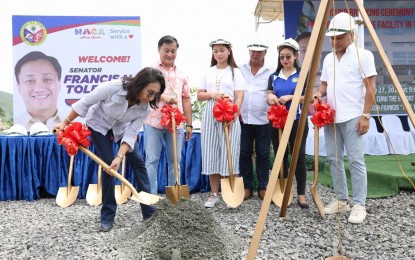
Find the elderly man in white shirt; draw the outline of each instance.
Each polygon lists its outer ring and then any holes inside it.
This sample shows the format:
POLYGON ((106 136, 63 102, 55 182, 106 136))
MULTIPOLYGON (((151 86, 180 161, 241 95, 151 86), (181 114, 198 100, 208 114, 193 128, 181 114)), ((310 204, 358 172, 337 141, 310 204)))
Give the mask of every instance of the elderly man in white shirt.
POLYGON ((267 112, 269 107, 266 101, 267 95, 268 79, 275 69, 265 63, 265 56, 269 47, 259 41, 256 41, 248 46, 250 58, 249 62, 240 66, 239 67, 243 74, 245 81, 245 88, 244 99, 240 110, 241 130, 241 139, 240 164, 240 173, 244 180, 245 192, 244 200, 249 199, 253 194, 253 168, 252 157, 254 150, 255 143, 256 163, 256 171, 258 179, 258 195, 262 200, 264 197, 269 178, 270 160, 270 150, 269 121, 267 118, 267 112))

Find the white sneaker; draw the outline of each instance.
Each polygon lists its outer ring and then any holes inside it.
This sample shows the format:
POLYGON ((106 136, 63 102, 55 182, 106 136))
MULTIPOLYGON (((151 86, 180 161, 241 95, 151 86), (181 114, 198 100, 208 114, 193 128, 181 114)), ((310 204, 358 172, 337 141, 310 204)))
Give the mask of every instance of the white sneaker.
POLYGON ((357 204, 352 207, 350 215, 348 219, 348 222, 354 224, 362 224, 367 215, 365 207, 359 204, 357 204))
POLYGON ((220 201, 219 197, 216 195, 218 194, 212 193, 209 197, 207 201, 205 202, 204 207, 208 208, 212 208, 216 206, 220 201))
POLYGON ((324 206, 324 210, 325 214, 335 214, 339 212, 346 212, 350 211, 350 207, 348 203, 346 201, 342 201, 335 199, 330 203, 330 204, 325 207, 324 206))

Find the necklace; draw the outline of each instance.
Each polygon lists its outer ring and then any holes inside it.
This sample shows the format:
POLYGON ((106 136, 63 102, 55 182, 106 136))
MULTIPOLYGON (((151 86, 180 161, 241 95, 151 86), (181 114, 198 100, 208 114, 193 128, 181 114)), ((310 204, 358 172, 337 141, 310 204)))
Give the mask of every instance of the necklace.
POLYGON ((223 77, 226 72, 227 67, 223 69, 219 69, 219 68, 216 67, 217 71, 216 72, 216 87, 217 91, 220 91, 221 81, 223 77), (221 70, 222 73, 221 73, 219 77, 219 70, 221 70))

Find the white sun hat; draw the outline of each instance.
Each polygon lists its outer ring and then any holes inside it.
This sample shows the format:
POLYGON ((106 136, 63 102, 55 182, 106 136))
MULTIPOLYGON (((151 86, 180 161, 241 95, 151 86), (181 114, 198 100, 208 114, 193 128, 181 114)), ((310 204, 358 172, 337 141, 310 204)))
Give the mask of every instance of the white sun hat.
POLYGON ((278 53, 280 51, 282 47, 288 47, 293 48, 297 53, 299 50, 299 46, 298 44, 294 39, 290 38, 285 40, 284 41, 284 42, 279 45, 278 44, 277 50, 278 48, 278 53))
POLYGON ((355 26, 355 21, 353 17, 347 13, 341 12, 336 15, 332 18, 330 22, 329 27, 325 35, 328 36, 338 36, 343 34, 354 30, 355 26))
POLYGON ((22 125, 19 124, 15 124, 8 130, 6 135, 9 136, 27 136, 28 133, 26 128, 22 125))
POLYGON ((37 136, 44 135, 50 135, 51 133, 48 128, 44 123, 40 122, 35 122, 30 128, 30 132, 29 130, 30 135, 39 135, 37 136))
POLYGON ((209 43, 209 46, 212 47, 215 45, 219 45, 220 44, 225 45, 229 45, 231 48, 232 46, 231 42, 228 41, 220 38, 218 39, 217 39, 209 43))

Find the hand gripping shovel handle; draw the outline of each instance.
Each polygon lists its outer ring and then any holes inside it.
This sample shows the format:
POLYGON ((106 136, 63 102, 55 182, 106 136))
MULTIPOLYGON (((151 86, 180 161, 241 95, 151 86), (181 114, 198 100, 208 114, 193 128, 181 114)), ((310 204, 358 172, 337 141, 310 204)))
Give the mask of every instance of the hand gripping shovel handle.
POLYGON ((107 164, 101 159, 89 150, 81 145, 80 144, 78 148, 91 158, 93 160, 107 170, 115 177, 127 186, 132 192, 135 200, 139 202, 144 204, 149 205, 157 203, 160 198, 159 196, 142 192, 138 193, 137 191, 131 183, 122 176, 116 171, 110 168, 108 164, 107 164), (143 195, 139 194, 142 193, 143 195))

